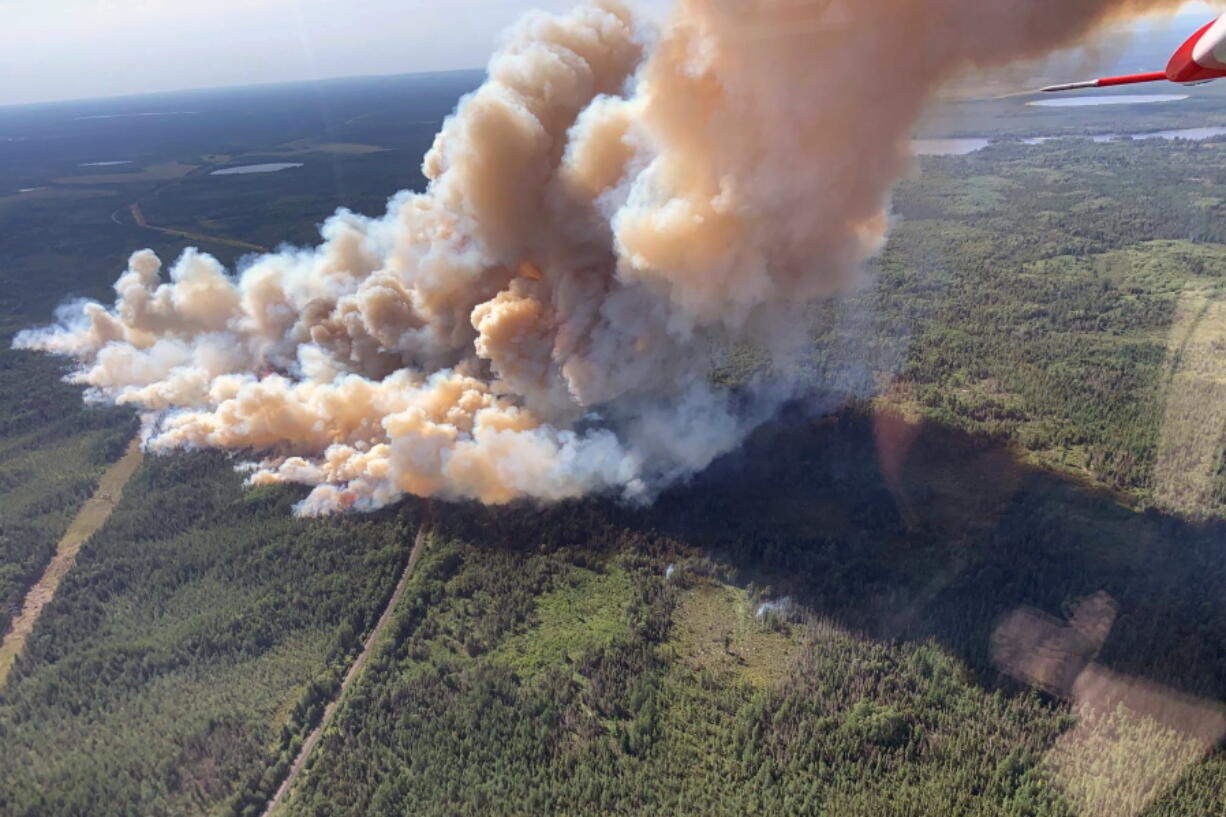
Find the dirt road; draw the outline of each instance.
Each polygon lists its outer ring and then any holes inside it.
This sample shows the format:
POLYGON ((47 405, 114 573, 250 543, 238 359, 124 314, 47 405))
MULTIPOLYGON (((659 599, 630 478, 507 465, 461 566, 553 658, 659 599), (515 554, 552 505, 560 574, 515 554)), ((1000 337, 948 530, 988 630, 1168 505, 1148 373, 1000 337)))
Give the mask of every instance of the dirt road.
POLYGON ((270 817, 287 797, 323 732, 330 724, 340 703, 368 660, 369 655, 390 621, 394 610, 403 595, 416 563, 423 549, 431 527, 428 521, 423 521, 418 530, 408 560, 389 601, 363 646, 362 650, 347 672, 335 697, 326 707, 319 723, 304 742, 286 777, 262 813, 262 817, 270 817))
POLYGON ((138 438, 134 438, 121 459, 109 467, 103 475, 93 496, 83 504, 58 544, 56 552, 40 579, 27 593, 21 610, 0 645, 0 689, 4 685, 15 661, 20 654, 44 607, 51 601, 63 578, 73 566, 83 543, 104 524, 119 501, 125 485, 140 465, 143 456, 138 438))
POLYGON ((128 206, 133 219, 137 226, 156 231, 169 235, 186 238, 194 241, 209 242, 233 246, 258 252, 269 252, 268 248, 241 240, 212 236, 153 225, 148 223, 141 209, 139 202, 134 202, 128 206))

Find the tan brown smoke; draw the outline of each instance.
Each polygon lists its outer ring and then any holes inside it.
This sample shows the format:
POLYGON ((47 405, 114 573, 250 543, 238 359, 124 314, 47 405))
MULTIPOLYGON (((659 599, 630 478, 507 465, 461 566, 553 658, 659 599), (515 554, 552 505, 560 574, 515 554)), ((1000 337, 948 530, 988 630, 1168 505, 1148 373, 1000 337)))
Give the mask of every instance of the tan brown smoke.
POLYGON ((743 335, 777 348, 795 340, 798 309, 812 299, 845 291, 884 237, 888 191, 909 166, 909 132, 924 103, 943 82, 968 67, 993 67, 1073 43, 1109 16, 1176 5, 1162 0, 681 0, 663 32, 651 33, 614 0, 585 5, 564 16, 529 14, 490 62, 486 84, 460 102, 424 160, 428 190, 397 195, 379 220, 339 211, 324 227, 319 248, 263 255, 235 277, 206 255, 188 251, 161 282, 159 261, 149 250, 134 254, 110 310, 94 303, 64 309, 59 325, 21 334, 16 345, 75 356, 83 365, 73 377, 94 396, 147 410, 147 446, 155 452, 197 446, 269 451, 251 474, 253 483, 291 481, 315 486, 300 512, 376 507, 407 493, 502 503, 524 496, 552 500, 610 490, 641 498, 735 446, 754 421, 707 381, 713 348, 743 335))

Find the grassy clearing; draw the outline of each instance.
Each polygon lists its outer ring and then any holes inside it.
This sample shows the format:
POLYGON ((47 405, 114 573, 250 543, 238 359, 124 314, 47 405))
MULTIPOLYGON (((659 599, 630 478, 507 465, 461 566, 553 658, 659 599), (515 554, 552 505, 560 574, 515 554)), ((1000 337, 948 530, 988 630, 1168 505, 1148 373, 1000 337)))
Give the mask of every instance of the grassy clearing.
POLYGON ((506 640, 493 656, 527 678, 533 677, 543 670, 573 663, 586 652, 610 645, 627 633, 626 611, 633 595, 629 577, 622 568, 615 566, 603 573, 578 567, 572 568, 562 587, 542 595, 536 602, 536 625, 527 631, 506 640))
POLYGON ((1076 711, 1079 721, 1076 728, 1061 736, 1043 762, 1055 781, 1068 795, 1080 817, 1132 817, 1143 813, 1151 802, 1177 785, 1187 771, 1204 759, 1206 746, 1180 730, 1171 728, 1148 716, 1122 706, 1106 712, 1084 707, 1076 711))
POLYGON ((74 200, 103 198, 112 197, 118 195, 117 191, 100 189, 65 187, 43 187, 23 193, 16 193, 12 195, 0 196, 0 205, 6 205, 19 206, 33 202, 43 202, 54 200, 72 199, 74 200))
POLYGON ((1191 289, 1181 297, 1169 338, 1164 410, 1154 471, 1154 498, 1165 509, 1196 515, 1204 514, 1214 503, 1215 482, 1226 439, 1226 303, 1216 294, 1191 289))
POLYGON ((719 674, 729 674, 737 680, 758 688, 766 687, 786 677, 797 642, 791 627, 785 624, 773 628, 755 614, 755 606, 744 589, 703 579, 684 595, 675 614, 675 644, 681 659, 694 671, 708 671, 719 674))
POLYGON ((174 161, 148 166, 137 172, 117 173, 89 174, 57 178, 53 180, 55 184, 66 185, 83 184, 87 185, 100 184, 120 184, 165 181, 181 178, 197 168, 197 165, 174 161))
POLYGON ((300 139, 280 145, 275 151, 266 152, 259 155, 298 155, 312 153, 324 153, 348 155, 362 155, 383 152, 389 149, 380 146, 367 144, 343 142, 318 141, 310 139, 300 139))

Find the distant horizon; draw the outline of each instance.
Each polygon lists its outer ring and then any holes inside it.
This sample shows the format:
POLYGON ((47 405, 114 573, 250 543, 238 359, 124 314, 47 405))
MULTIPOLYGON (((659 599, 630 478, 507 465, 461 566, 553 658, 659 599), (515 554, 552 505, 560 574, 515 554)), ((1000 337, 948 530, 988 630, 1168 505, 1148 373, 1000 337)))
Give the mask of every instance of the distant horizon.
MULTIPOLYGON (((529 11, 563 12, 581 4, 575 0, 386 0, 351 0, 341 8, 331 0, 215 0, 208 4, 175 3, 164 0, 6 0, 4 26, 0 28, 0 74, 10 80, 0 87, 0 107, 330 79, 452 71, 485 65, 507 29, 529 11)), ((656 19, 672 0, 628 0, 647 19, 656 19)))
POLYGON ((269 81, 180 88, 89 97, 54 99, 35 102, 0 103, 0 111, 6 110, 92 103, 103 103, 159 97, 167 97, 185 94, 233 91, 283 86, 318 85, 351 81, 386 79, 401 77, 441 75, 486 72, 485 65, 465 68, 394 72, 389 73, 341 75, 327 77, 269 81))
MULTIPOLYGON (((0 95, 0 109, 254 87, 483 70, 506 28, 531 10, 562 11, 581 4, 576 0, 458 0, 442 15, 433 0, 354 0, 346 18, 336 19, 328 0, 217 0, 203 17, 195 6, 166 6, 159 0, 150 0, 137 9, 118 9, 103 0, 9 0, 5 28, 0 31, 0 73, 18 80, 8 85, 10 96, 0 95)), ((1193 0, 1168 16, 1141 18, 1124 25, 1133 32, 1169 31, 1184 18, 1217 14, 1225 0, 1193 0)), ((630 0, 649 20, 661 20, 673 0, 630 0)))

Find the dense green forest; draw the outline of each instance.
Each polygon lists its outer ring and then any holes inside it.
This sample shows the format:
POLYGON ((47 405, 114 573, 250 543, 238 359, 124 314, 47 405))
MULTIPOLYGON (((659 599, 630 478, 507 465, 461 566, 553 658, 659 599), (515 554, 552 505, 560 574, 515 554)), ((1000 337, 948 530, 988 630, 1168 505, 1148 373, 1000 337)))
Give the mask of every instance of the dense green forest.
POLYGON ((1216 193, 1226 181, 1226 141, 1172 143, 1162 140, 1101 144, 1069 139, 1036 147, 1005 142, 967 156, 924 158, 923 175, 900 186, 894 204, 899 221, 878 264, 878 285, 852 305, 829 306, 818 312, 815 366, 824 378, 846 348, 857 366, 891 375, 884 399, 905 410, 1018 448, 1020 455, 1129 493, 1135 501, 1200 514, 1220 514, 1226 474, 1218 465, 1226 443, 1226 423, 1211 404, 1182 404, 1180 393, 1218 380, 1226 365, 1216 363, 1226 332, 1216 313, 1226 282, 1226 210, 1216 193), (1216 455, 1197 476, 1205 484, 1196 497, 1174 495, 1192 488, 1164 485, 1163 459, 1178 460, 1179 447, 1193 442, 1216 455), (860 310, 874 335, 869 343, 848 344, 831 333, 842 327, 835 310, 860 310), (1194 373, 1178 353, 1190 344, 1211 357, 1194 373), (1210 310, 1210 320, 1177 322, 1180 309, 1210 310), (1212 427, 1190 442, 1189 428, 1212 427))
MULTIPOLYGON (((60 382, 67 369, 64 361, 10 348, 15 332, 43 320, 71 288, 73 268, 91 269, 98 264, 88 244, 71 251, 48 253, 46 249, 56 231, 55 222, 44 215, 38 226, 6 235, 3 255, 0 259, 0 420, 0 631, 4 630, 27 589, 41 573, 78 507, 92 492, 105 465, 118 458, 137 429, 131 410, 82 404, 80 389, 60 382)), ((7 210, 0 199, 0 218, 7 218, 7 210)), ((115 247, 111 262, 121 258, 115 247)))
MULTIPOLYGON (((390 637, 327 735, 286 814, 568 814, 580 808, 606 814, 1119 814, 1124 799, 1151 785, 1152 743, 1179 742, 1171 725, 1142 719, 1147 742, 1110 745, 1128 753, 1108 781, 1114 794, 1086 794, 1051 782, 1068 771, 1057 762, 1060 739, 1078 720, 1065 703, 1021 689, 997 671, 988 654, 994 626, 1010 611, 1029 604, 1059 616, 1069 601, 1105 591, 1122 612, 1097 659, 1114 672, 1215 701, 1226 695, 1226 610, 1220 597, 1222 530, 1124 510, 1105 495, 1016 463, 959 432, 927 430, 915 443, 904 478, 892 488, 917 510, 904 521, 875 462, 873 424, 869 415, 849 414, 835 424, 765 430, 738 456, 643 513, 588 502, 546 511, 451 508, 440 516, 428 558, 418 569, 390 637)), ((1175 785, 1148 804, 1146 815, 1213 815, 1226 809, 1226 759, 1218 757, 1179 770, 1175 785)))
POLYGON ((406 508, 393 519, 352 516, 323 522, 295 519, 289 509, 299 496, 280 490, 243 491, 223 455, 204 454, 149 460, 127 488, 125 498, 104 529, 92 538, 40 623, 0 700, 0 738, 4 746, 0 811, 7 814, 200 814, 231 794, 243 779, 265 775, 273 751, 289 750, 331 694, 361 637, 380 611, 408 551, 414 520, 406 508))
MULTIPOLYGON (((123 100, 8 108, 0 116, 0 132, 24 134, 0 150, 0 221, 5 227, 0 253, 0 533, 0 631, 4 630, 28 587, 37 579, 77 508, 91 493, 104 466, 118 457, 137 428, 132 411, 81 404, 81 390, 59 382, 67 362, 10 348, 16 331, 48 322, 58 304, 82 297, 111 301, 111 286, 133 250, 149 246, 170 263, 189 242, 137 227, 128 214, 128 203, 141 202, 151 223, 276 245, 286 241, 309 243, 316 238, 316 225, 339 206, 377 213, 392 192, 422 182, 418 165, 441 118, 481 76, 476 71, 444 74, 348 82, 167 95, 168 104, 211 113, 192 123, 160 123, 133 130, 122 118, 105 118, 126 108, 123 100), (257 161, 288 143, 312 171, 270 184, 267 179, 209 178, 208 169, 231 161, 257 161), (333 155, 314 151, 306 137, 368 143, 369 153, 333 155), (321 106, 340 116, 362 115, 343 133, 331 133, 332 122, 321 118, 321 106), (82 168, 82 162, 117 156, 137 158, 102 170, 82 168), (184 178, 160 178, 156 169, 174 165, 191 169, 184 178)), ((200 247, 233 266, 243 252, 223 243, 205 243, 200 247)))
MULTIPOLYGON (((1007 141, 967 156, 927 157, 894 196, 895 228, 862 293, 812 308, 812 351, 802 363, 815 387, 744 447, 645 509, 596 498, 549 508, 435 504, 425 552, 373 658, 340 707, 280 815, 489 814, 653 814, 1000 815, 1010 817, 1197 817, 1226 814, 1226 753, 1197 743, 1173 711, 1199 705, 1209 726, 1226 697, 1226 423, 1225 362, 1226 143, 1065 141, 1033 146, 1007 141), (1080 603, 1107 598, 1114 612, 1098 641, 1064 651, 1035 685, 999 661, 1001 624, 1019 613, 1057 633, 1074 632, 1080 603), (1094 701, 1051 679, 1108 678, 1164 703, 1146 711, 1094 701)), ((87 543, 0 695, 0 815, 259 815, 391 594, 427 510, 413 499, 373 514, 305 521, 290 514, 299 489, 245 489, 226 455, 197 453, 147 459, 105 527, 87 543)), ((139 199, 150 223, 264 244, 311 240, 312 224, 341 204, 375 214, 390 191, 418 183, 421 146, 472 75, 451 75, 430 86, 340 86, 322 93, 334 118, 323 128, 312 92, 274 106, 271 91, 192 103, 231 111, 207 132, 159 121, 137 140, 132 180, 81 183, 77 164, 123 147, 122 134, 47 129, 37 155, 0 160, 0 180, 14 187, 51 186, 27 198, 0 193, 0 406, 0 628, 44 565, 69 519, 136 430, 131 411, 81 404, 80 391, 59 381, 65 362, 9 349, 14 331, 44 321, 66 296, 105 297, 129 250, 150 245, 170 259, 186 242, 136 227, 125 208, 139 199), (290 150, 307 166, 301 175, 209 177, 215 164, 282 159, 290 150), (197 168, 174 181, 142 178, 144 168, 178 160, 197 168)), ((1181 111, 1130 112, 1138 127, 1191 125, 1212 101, 1181 111)), ((999 117, 997 135, 1033 135, 1051 116, 999 117)), ((734 384, 763 362, 743 349, 716 376, 734 384)), ((1060 116, 1069 133, 1096 128, 1094 111, 1060 116)), ((229 264, 240 251, 206 244, 229 264)))

